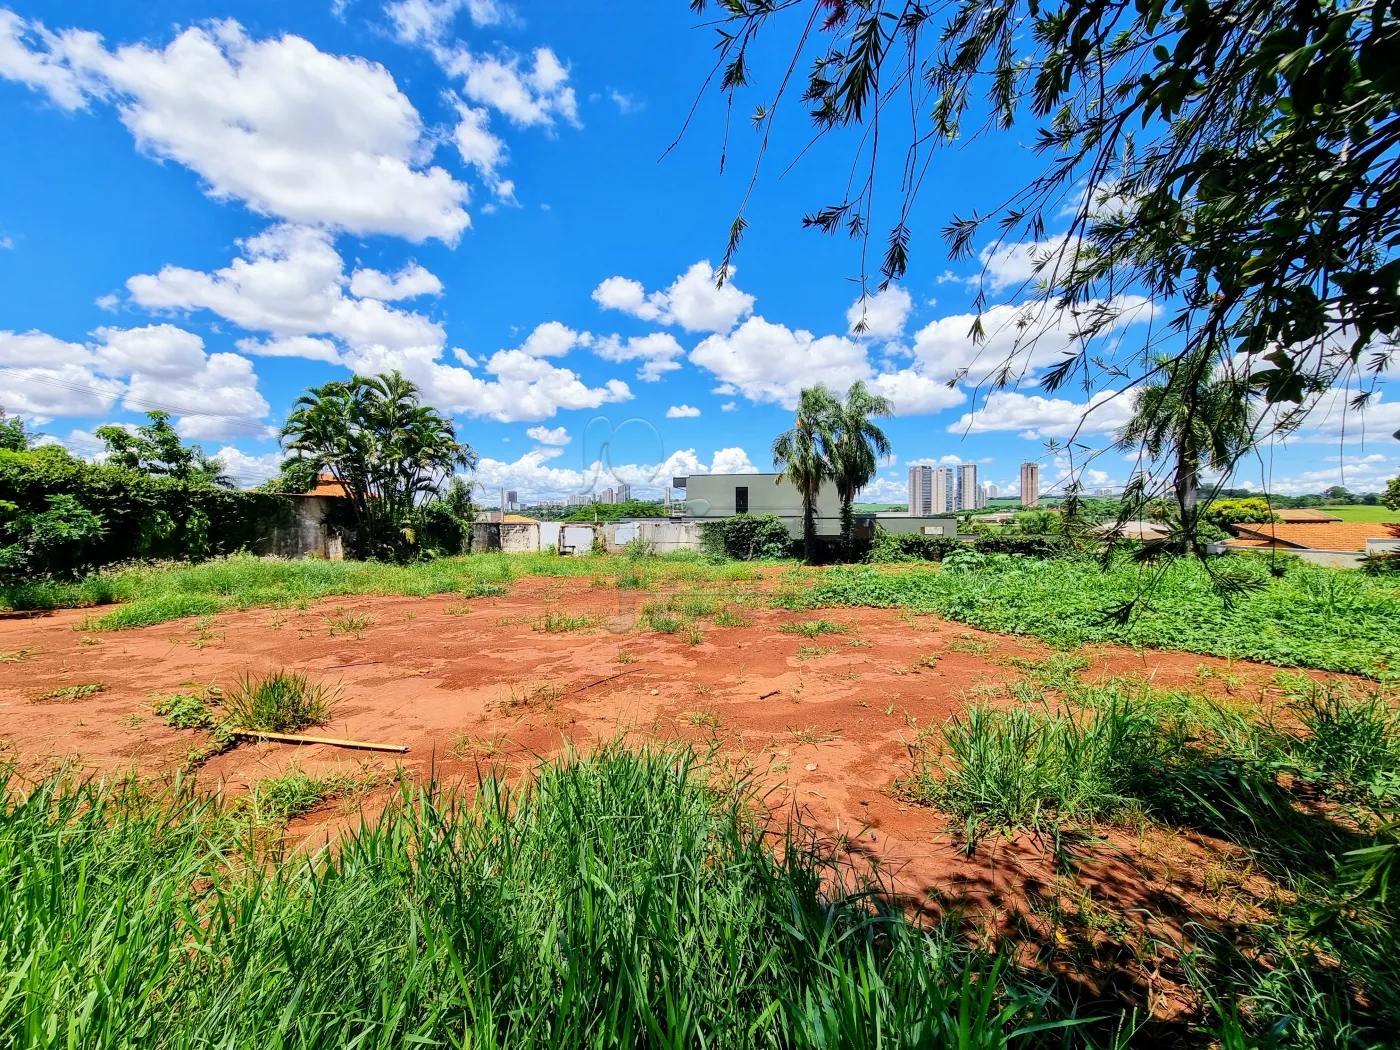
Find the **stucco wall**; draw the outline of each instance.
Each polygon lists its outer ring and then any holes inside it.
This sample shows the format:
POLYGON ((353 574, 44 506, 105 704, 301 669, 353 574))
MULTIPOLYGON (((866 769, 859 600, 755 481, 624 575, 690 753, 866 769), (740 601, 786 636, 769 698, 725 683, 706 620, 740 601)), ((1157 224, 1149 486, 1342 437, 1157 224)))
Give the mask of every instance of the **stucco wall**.
POLYGON ((289 498, 290 510, 271 528, 265 553, 278 557, 291 559, 311 556, 336 560, 344 560, 344 545, 340 528, 333 523, 337 516, 338 498, 300 495, 289 498))
POLYGON ((604 540, 610 552, 619 552, 631 540, 640 539, 653 545, 656 553, 664 553, 684 549, 699 550, 701 546, 701 526, 699 522, 656 519, 611 523, 603 526, 604 540))

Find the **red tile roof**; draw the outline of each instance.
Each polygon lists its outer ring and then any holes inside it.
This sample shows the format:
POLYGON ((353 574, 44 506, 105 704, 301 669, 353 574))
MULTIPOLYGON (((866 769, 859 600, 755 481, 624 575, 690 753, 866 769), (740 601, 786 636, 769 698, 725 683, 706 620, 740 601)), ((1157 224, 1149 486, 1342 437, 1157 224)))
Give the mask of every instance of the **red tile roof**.
POLYGON ((1319 510, 1308 508, 1293 509, 1281 508, 1274 511, 1282 523, 1295 524, 1308 523, 1341 522, 1342 518, 1319 510))
POLYGON ((1281 548, 1345 551, 1365 551, 1367 539, 1389 539, 1400 538, 1400 522, 1376 523, 1337 522, 1300 524, 1281 523, 1275 524, 1237 524, 1232 527, 1240 534, 1238 539, 1226 542, 1231 546, 1275 546, 1281 548))
POLYGON ((329 473, 320 473, 318 477, 317 484, 301 495, 342 498, 349 498, 349 493, 343 485, 335 479, 334 475, 329 473))

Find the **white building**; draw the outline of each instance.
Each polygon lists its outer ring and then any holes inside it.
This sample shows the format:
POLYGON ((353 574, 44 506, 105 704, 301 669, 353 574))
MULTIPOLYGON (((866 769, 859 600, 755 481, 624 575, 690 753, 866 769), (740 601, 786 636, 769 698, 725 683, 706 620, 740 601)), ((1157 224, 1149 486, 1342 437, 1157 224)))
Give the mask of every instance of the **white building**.
POLYGON ((988 499, 996 499, 999 493, 996 485, 992 483, 987 483, 985 486, 988 499))
POLYGON ((936 516, 954 513, 956 509, 956 481, 954 468, 949 467, 933 468, 932 479, 932 514, 936 516))
POLYGON ((1039 467, 1037 463, 1027 462, 1020 466, 1020 495, 1022 507, 1033 508, 1038 504, 1039 480, 1039 467))
POLYGON ((956 469, 957 476, 956 493, 956 505, 954 509, 958 511, 970 511, 978 508, 978 489, 977 466, 973 464, 960 464, 956 469))
POLYGON ((926 465, 916 465, 908 468, 908 489, 909 495, 908 510, 909 516, 928 517, 933 515, 933 468, 926 465))

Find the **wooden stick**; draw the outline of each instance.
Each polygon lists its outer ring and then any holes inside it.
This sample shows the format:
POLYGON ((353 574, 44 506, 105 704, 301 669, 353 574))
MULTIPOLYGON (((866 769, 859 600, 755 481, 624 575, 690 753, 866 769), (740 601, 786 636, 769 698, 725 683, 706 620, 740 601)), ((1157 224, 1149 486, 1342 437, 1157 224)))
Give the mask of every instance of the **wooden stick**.
POLYGON ((322 744, 347 748, 395 752, 404 753, 410 750, 408 746, 361 741, 346 739, 245 730, 234 730, 234 736, 292 744, 322 744))
POLYGON ((570 694, 578 693, 621 677, 642 671, 644 668, 638 667, 606 677, 577 688, 570 691, 570 694))
POLYGON ((782 691, 778 690, 774 690, 758 697, 759 700, 767 699, 768 698, 777 695, 782 691))

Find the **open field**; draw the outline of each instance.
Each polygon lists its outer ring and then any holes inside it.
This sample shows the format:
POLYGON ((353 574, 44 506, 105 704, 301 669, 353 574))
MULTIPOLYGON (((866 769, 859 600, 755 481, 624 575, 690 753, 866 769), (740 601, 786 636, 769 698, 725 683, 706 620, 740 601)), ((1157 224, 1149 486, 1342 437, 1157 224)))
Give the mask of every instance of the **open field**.
POLYGON ((1334 515, 1348 522, 1375 523, 1400 521, 1400 513, 1383 506, 1359 505, 1345 505, 1343 506, 1327 506, 1320 509, 1326 513, 1334 515))
MULTIPOLYGON (((234 561, 114 577, 132 603, 0 619, 0 753, 14 798, 42 783, 45 792, 0 814, 0 871, 15 890, 0 905, 0 970, 31 975, 8 993, 0 1042, 55 1047, 71 1023, 77 1046, 189 1043, 340 1045, 351 1031, 374 1045, 594 1045, 713 1045, 953 1045, 962 1009, 973 1045, 1212 1045, 1288 1019, 1299 1046, 1378 1045, 1399 1016, 1392 923, 1357 882, 1333 882, 1334 857, 1381 842, 1400 779, 1400 730, 1385 685, 1332 673, 1303 674, 1240 659, 1121 645, 1091 634, 1089 610, 1122 580, 1070 602, 1059 563, 1040 563, 1035 585, 1005 567, 962 574, 917 565, 875 572, 691 561, 498 557, 410 568, 234 561), (242 724, 405 746, 404 755, 220 736, 235 716, 242 724), (210 598, 193 616, 140 624, 162 595, 210 598), (63 772, 101 774, 110 793, 64 786, 63 772), (888 903, 876 925, 866 889, 888 903), (1038 625, 1025 610, 1033 598, 1048 604, 1038 625), (161 965, 124 967, 125 951, 161 965), (1037 1027, 1094 1018, 1072 1031, 1037 1027)), ((1327 662, 1356 638, 1358 669, 1385 676, 1395 627, 1370 622, 1395 595, 1350 572, 1325 593, 1311 569, 1247 600, 1319 609, 1289 635, 1283 613, 1220 611, 1181 577, 1155 599, 1158 618, 1192 609, 1202 627, 1166 644, 1274 631, 1278 663, 1327 662)))

